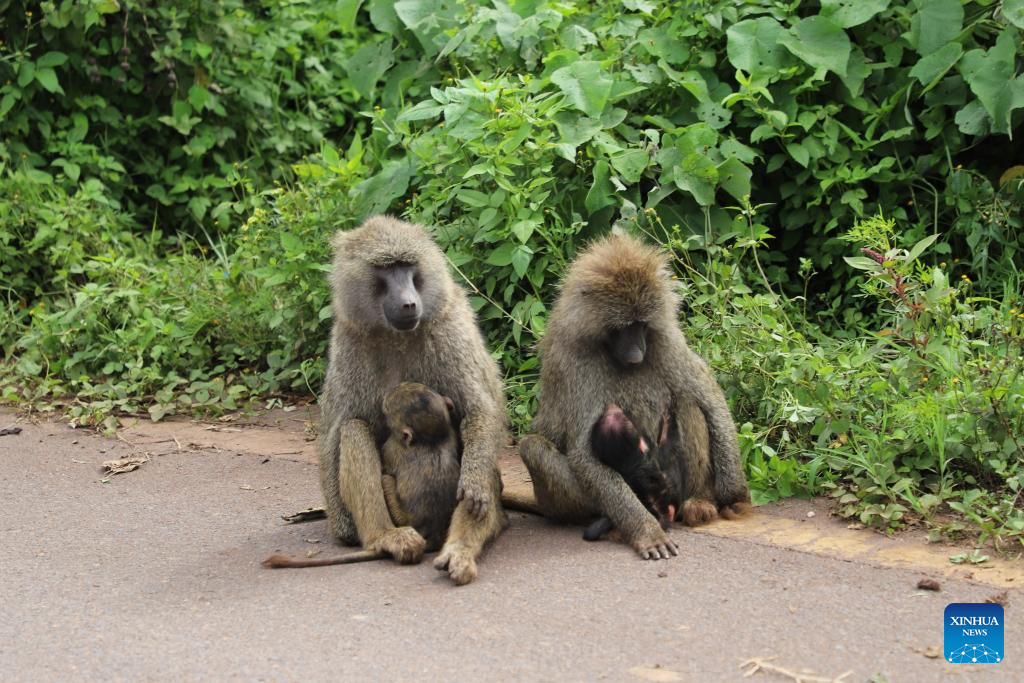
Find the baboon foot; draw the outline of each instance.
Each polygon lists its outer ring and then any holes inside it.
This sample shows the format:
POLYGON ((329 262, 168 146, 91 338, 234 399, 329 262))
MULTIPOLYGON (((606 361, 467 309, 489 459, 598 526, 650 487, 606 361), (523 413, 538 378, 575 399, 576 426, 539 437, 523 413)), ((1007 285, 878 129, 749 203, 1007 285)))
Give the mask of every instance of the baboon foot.
POLYGON ((448 572, 449 576, 455 585, 464 585, 470 583, 477 577, 478 573, 476 562, 471 552, 463 546, 456 544, 446 544, 435 559, 434 564, 435 569, 448 572))
POLYGON ((402 564, 414 564, 420 562, 426 549, 426 543, 422 536, 413 528, 407 526, 394 528, 389 530, 373 543, 367 546, 367 549, 386 553, 402 564))
POLYGON ((737 502, 720 506, 718 512, 723 519, 732 520, 738 519, 752 512, 753 508, 749 502, 737 502))
POLYGON ((702 498, 690 498, 683 503, 682 510, 683 523, 687 526, 698 526, 706 524, 714 519, 717 515, 717 510, 716 506, 712 501, 702 498))

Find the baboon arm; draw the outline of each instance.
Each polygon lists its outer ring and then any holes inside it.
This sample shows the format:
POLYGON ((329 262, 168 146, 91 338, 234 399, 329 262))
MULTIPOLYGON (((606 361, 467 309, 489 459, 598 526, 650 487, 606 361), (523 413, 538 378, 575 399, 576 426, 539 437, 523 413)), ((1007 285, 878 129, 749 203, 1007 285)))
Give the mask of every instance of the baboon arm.
POLYGON ((391 519, 381 483, 382 476, 380 455, 368 424, 361 420, 349 420, 342 425, 339 436, 340 462, 339 480, 341 497, 353 517, 359 538, 364 547, 371 545, 387 532, 395 527, 391 519))
POLYGON ((585 492, 601 511, 605 515, 609 518, 624 537, 631 540, 637 538, 652 525, 660 527, 656 519, 641 503, 619 473, 599 462, 592 453, 589 444, 589 430, 585 430, 584 436, 569 449, 568 460, 571 469, 585 492))
POLYGON ((458 490, 460 499, 468 499, 472 504, 473 510, 478 517, 482 517, 489 505, 499 503, 492 500, 491 489, 491 482, 497 463, 501 431, 504 421, 489 401, 483 403, 474 410, 470 408, 462 421, 461 432, 463 443, 463 450, 460 477, 458 490))
POLYGON ((382 488, 385 499, 391 518, 395 525, 400 526, 407 526, 411 524, 411 520, 409 516, 402 506, 397 491, 397 483, 395 477, 388 475, 383 475, 381 479, 382 488))

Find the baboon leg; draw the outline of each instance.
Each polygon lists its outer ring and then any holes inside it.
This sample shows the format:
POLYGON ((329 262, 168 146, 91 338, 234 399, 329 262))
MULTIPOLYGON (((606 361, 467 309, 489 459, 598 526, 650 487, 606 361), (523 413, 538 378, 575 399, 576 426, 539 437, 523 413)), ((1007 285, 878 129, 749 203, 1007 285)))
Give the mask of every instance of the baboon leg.
POLYGON ((342 501, 340 490, 339 465, 340 426, 336 424, 328 429, 327 433, 321 436, 317 446, 321 462, 320 472, 322 489, 325 495, 325 513, 327 517, 328 532, 342 543, 351 546, 359 545, 359 536, 352 516, 342 501))
POLYGON ((425 540, 409 526, 395 527, 390 517, 381 482, 382 475, 380 458, 375 441, 368 425, 361 420, 351 420, 342 425, 340 431, 339 484, 342 500, 351 513, 361 541, 365 549, 385 552, 403 563, 414 563, 420 560, 425 550, 425 540))
POLYGON ((397 493, 397 483, 394 476, 385 474, 381 478, 382 489, 391 518, 395 525, 400 526, 407 526, 411 524, 411 519, 402 506, 397 493))
POLYGON ((678 430, 680 441, 679 448, 684 482, 683 503, 680 513, 683 523, 689 526, 699 526, 712 521, 717 515, 714 492, 714 480, 715 474, 710 455, 709 433, 704 415, 697 404, 693 402, 682 402, 677 411, 678 430))
POLYGON ((471 501, 463 500, 459 502, 453 514, 446 541, 434 561, 434 567, 441 571, 447 571, 455 585, 465 585, 474 580, 478 573, 476 561, 487 544, 501 533, 508 525, 508 517, 500 503, 501 491, 500 478, 496 470, 490 492, 495 504, 487 506, 484 517, 479 520, 471 510, 471 501))
POLYGON ((537 434, 531 434, 520 440, 519 452, 531 476, 538 507, 544 515, 561 521, 580 523, 587 523, 600 513, 593 505, 589 503, 569 465, 566 457, 546 438, 537 434))

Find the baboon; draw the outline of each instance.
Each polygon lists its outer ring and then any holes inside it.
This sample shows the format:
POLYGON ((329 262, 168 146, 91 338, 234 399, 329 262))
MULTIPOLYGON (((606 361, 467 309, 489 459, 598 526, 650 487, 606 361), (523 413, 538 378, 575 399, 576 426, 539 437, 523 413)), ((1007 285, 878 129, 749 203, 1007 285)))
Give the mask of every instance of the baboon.
POLYGON ((394 526, 383 493, 380 449, 388 434, 381 403, 388 390, 405 381, 419 382, 450 398, 461 444, 461 464, 456 496, 458 501, 445 542, 433 565, 447 571, 456 585, 471 582, 477 574, 476 560, 486 543, 498 535, 507 521, 501 505, 497 455, 508 434, 502 387, 497 367, 486 348, 465 292, 452 281, 444 255, 422 227, 384 216, 372 217, 356 230, 338 232, 333 241, 335 256, 331 279, 333 324, 327 370, 321 399, 324 427, 318 446, 321 478, 329 531, 343 543, 385 553, 404 563, 419 562, 425 550, 425 539, 410 526, 394 526))
POLYGON ((722 391, 705 362, 689 348, 678 324, 678 297, 674 290, 665 254, 627 235, 611 235, 589 246, 570 267, 540 343, 541 385, 539 408, 533 424, 533 434, 522 439, 519 451, 530 473, 538 505, 550 518, 583 523, 597 515, 605 515, 644 559, 668 558, 678 553, 677 545, 637 498, 620 475, 597 461, 590 442, 591 429, 612 402, 626 412, 642 434, 656 433, 666 414, 671 424, 666 442, 658 451, 663 470, 680 467, 683 505, 679 515, 688 526, 705 523, 715 516, 734 517, 750 509, 748 487, 741 467, 736 430, 722 391))
POLYGON ((394 523, 403 526, 411 526, 425 539, 427 552, 440 548, 456 505, 456 495, 460 471, 457 438, 450 416, 454 403, 421 384, 406 382, 393 389, 384 399, 383 410, 390 433, 382 448, 383 470, 382 484, 386 501, 394 523))
MULTIPOLYGON (((437 550, 441 546, 456 504, 456 494, 460 471, 456 432, 451 421, 452 401, 421 384, 405 382, 388 393, 383 402, 383 411, 389 434, 382 448, 383 469, 382 486, 388 510, 393 522, 401 526, 411 526, 425 539, 427 551, 437 550)), ((261 563, 268 568, 298 568, 326 566, 378 560, 389 556, 381 551, 362 550, 335 557, 310 559, 294 559, 282 554, 272 555, 261 563)))
MULTIPOLYGON (((673 488, 658 462, 658 450, 667 441, 668 429, 668 419, 663 420, 662 430, 656 443, 643 436, 619 406, 611 403, 591 431, 591 447, 595 456, 599 461, 618 472, 651 514, 657 519, 662 529, 668 529, 678 509, 681 488, 673 488)), ((583 539, 595 542, 614 528, 611 520, 605 516, 593 522, 583 533, 583 539)))

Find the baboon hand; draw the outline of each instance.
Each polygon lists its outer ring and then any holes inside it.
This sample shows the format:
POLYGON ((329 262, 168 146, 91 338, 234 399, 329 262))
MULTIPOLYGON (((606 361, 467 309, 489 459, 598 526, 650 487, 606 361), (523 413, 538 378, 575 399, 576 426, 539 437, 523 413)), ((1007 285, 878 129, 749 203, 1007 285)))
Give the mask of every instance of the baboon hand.
POLYGON ((414 564, 419 562, 422 558, 426 548, 426 543, 422 536, 412 527, 406 526, 391 529, 386 532, 378 539, 367 546, 368 550, 386 553, 402 564, 414 564))
POLYGON ((483 519, 487 513, 490 505, 492 504, 490 488, 476 483, 460 479, 457 491, 457 500, 462 501, 466 501, 466 507, 469 513, 477 519, 483 519))
POLYGON ((646 525, 644 530, 632 541, 632 545, 644 560, 650 560, 669 559, 674 556, 678 555, 678 546, 652 517, 651 523, 646 525))

